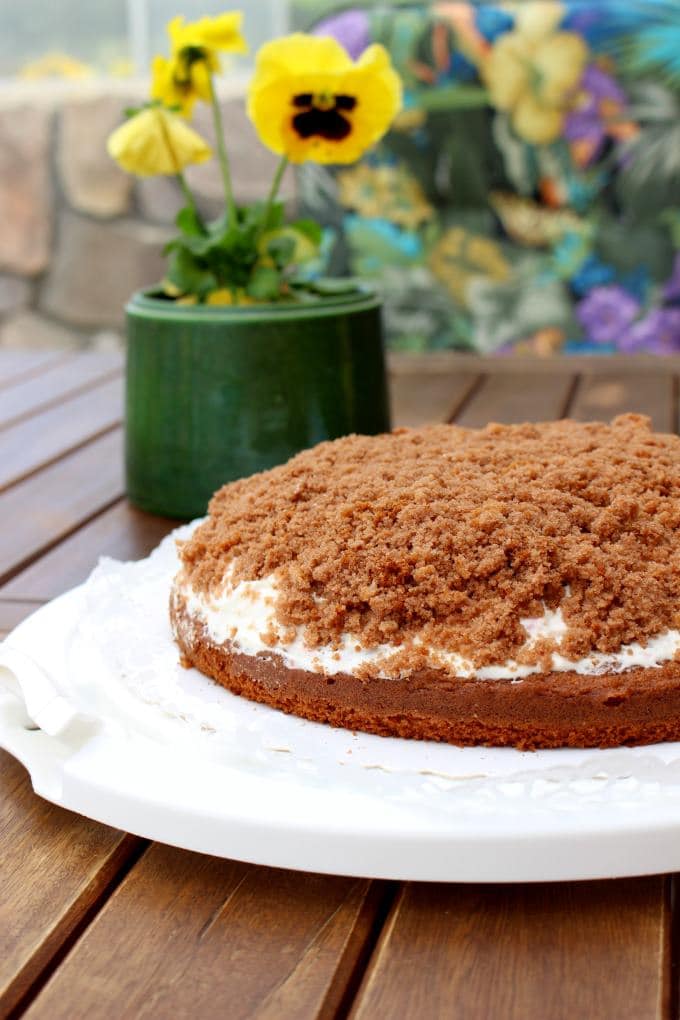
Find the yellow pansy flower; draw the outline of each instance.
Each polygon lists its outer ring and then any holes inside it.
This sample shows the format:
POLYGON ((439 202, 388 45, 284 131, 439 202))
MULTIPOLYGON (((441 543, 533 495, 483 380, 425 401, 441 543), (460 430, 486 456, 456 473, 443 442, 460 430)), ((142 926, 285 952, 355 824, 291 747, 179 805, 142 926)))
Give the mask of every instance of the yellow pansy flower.
POLYGON ((214 17, 204 17, 195 22, 185 23, 183 16, 176 17, 169 23, 168 28, 173 54, 188 49, 202 49, 206 51, 216 51, 246 54, 248 47, 241 33, 243 17, 241 12, 235 11, 224 13, 214 17))
POLYGON ((213 18, 205 17, 196 22, 186 24, 182 16, 175 17, 167 26, 171 44, 171 57, 156 56, 153 61, 151 95, 168 107, 176 107, 185 115, 190 115, 196 100, 211 101, 210 74, 219 72, 221 68, 218 52, 247 53, 247 45, 241 34, 242 13, 238 12, 229 12, 213 18))
POLYGON ((530 143, 540 145, 553 143, 560 135, 565 114, 573 104, 575 90, 581 78, 588 56, 587 46, 579 35, 557 30, 564 13, 563 5, 542 0, 530 0, 517 9, 515 28, 499 38, 482 64, 482 74, 489 90, 492 106, 509 113, 516 133, 530 143))
POLYGON ((318 37, 297 33, 264 45, 258 55, 255 74, 249 90, 248 113, 263 143, 274 152, 298 163, 310 160, 319 163, 352 163, 385 134, 401 106, 402 91, 400 78, 391 65, 387 51, 380 45, 370 45, 355 63, 340 44, 330 37, 318 37))
POLYGON ((183 63, 158 55, 153 59, 152 68, 151 97, 167 107, 177 109, 183 116, 190 116, 197 100, 209 101, 210 93, 209 72, 204 61, 199 61, 186 68, 183 63))
POLYGON ((205 140, 178 116, 157 106, 151 106, 132 116, 109 136, 107 147, 110 156, 125 170, 138 176, 175 175, 191 164, 202 163, 211 157, 212 152, 205 140))

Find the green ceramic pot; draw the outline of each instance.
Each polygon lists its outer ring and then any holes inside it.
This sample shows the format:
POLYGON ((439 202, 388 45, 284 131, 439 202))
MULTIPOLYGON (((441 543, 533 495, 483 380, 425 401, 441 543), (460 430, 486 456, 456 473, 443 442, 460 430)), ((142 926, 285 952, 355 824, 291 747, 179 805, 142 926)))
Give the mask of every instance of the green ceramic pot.
POLYGON ((315 305, 242 307, 179 306, 148 291, 135 294, 127 306, 128 355, 127 360, 126 443, 127 492, 131 501, 144 510, 185 520, 204 514, 210 495, 224 483, 279 464, 306 447, 353 432, 375 434, 390 428, 379 299, 371 289, 320 299, 315 305))

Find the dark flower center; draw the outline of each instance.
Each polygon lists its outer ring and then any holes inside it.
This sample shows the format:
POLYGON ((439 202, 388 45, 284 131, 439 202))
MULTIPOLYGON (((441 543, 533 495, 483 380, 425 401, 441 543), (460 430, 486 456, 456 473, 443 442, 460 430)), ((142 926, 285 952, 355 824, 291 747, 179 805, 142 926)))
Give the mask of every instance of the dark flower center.
POLYGON ((299 137, 305 140, 317 136, 332 141, 341 141, 349 135, 352 127, 350 121, 344 114, 354 109, 358 103, 355 97, 342 94, 338 95, 302 93, 293 97, 293 106, 300 111, 293 116, 292 124, 299 137))
POLYGON ((181 52, 180 52, 172 79, 175 86, 182 92, 187 93, 193 88, 192 73, 192 69, 194 64, 206 59, 206 53, 203 48, 195 46, 185 47, 181 52))

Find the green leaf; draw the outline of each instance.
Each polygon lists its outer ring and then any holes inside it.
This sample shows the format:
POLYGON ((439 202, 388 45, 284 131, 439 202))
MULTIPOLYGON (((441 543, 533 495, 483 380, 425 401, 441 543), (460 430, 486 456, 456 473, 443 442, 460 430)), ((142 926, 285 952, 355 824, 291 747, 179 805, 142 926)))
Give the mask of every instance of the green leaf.
POLYGON ((319 224, 314 220, 309 218, 304 218, 293 222, 290 227, 309 240, 316 246, 320 245, 323 239, 323 231, 319 224))
POLYGON ((277 229, 283 226, 285 222, 285 207, 284 202, 280 201, 272 203, 267 216, 263 218, 263 226, 265 230, 270 230, 277 229))
POLYGON ((184 235, 177 240, 177 247, 185 249, 198 257, 206 256, 211 250, 219 245, 213 238, 208 235, 200 235, 196 236, 190 235, 184 235))
POLYGON ((660 230, 655 222, 645 223, 609 217, 601 219, 596 236, 595 249, 601 260, 612 265, 621 273, 633 271, 640 265, 645 265, 652 279, 659 282, 665 280, 671 271, 674 257, 673 245, 669 234, 664 230, 660 230))
POLYGON ((186 206, 179 211, 176 217, 175 222, 176 226, 184 235, 191 236, 198 236, 202 237, 206 235, 207 231, 202 219, 196 210, 190 206, 186 206))
POLYGON ((296 243, 292 236, 276 236, 269 241, 266 247, 267 254, 271 257, 278 269, 283 269, 292 260, 296 247, 296 243))
POLYGON ((666 209, 677 207, 680 203, 680 124, 651 125, 643 129, 637 139, 627 147, 626 161, 617 178, 616 185, 617 198, 639 219, 650 220, 666 209))
POLYGON ((631 216, 639 220, 653 221, 667 209, 677 207, 680 202, 680 95, 658 82, 644 81, 631 84, 628 115, 640 125, 639 135, 618 147, 624 157, 615 184, 617 198, 631 216))
POLYGON ((204 298, 209 292, 217 288, 216 275, 198 261, 190 251, 182 247, 178 247, 172 252, 166 277, 173 284, 183 293, 196 295, 200 299, 204 298))
POLYGON ((572 305, 567 288, 563 282, 554 280, 537 285, 537 271, 531 271, 530 266, 539 264, 535 259, 526 260, 526 268, 522 267, 511 281, 499 282, 481 276, 473 280, 468 287, 467 296, 474 323, 474 337, 475 349, 481 353, 491 353, 503 345, 529 336, 537 330, 549 326, 562 329, 568 335, 574 327, 572 305))
POLYGON ((281 284, 281 275, 275 268, 263 266, 257 266, 253 272, 247 287, 247 292, 249 296, 259 300, 275 300, 280 296, 281 284))
POLYGON ((242 226, 247 229, 254 229, 258 231, 266 231, 278 229, 283 226, 285 219, 285 208, 283 202, 274 202, 269 209, 264 201, 253 202, 250 206, 242 208, 239 212, 242 226))

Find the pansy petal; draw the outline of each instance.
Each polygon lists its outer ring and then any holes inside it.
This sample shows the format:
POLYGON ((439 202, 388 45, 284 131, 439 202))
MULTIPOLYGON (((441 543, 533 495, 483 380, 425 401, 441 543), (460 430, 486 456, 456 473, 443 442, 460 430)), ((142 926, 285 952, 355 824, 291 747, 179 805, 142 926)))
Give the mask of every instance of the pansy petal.
POLYGON ((588 50, 582 38, 574 33, 560 33, 540 44, 535 53, 533 63, 541 82, 537 92, 543 101, 555 105, 564 103, 579 84, 588 55, 588 50))
POLYGON ((298 75, 326 73, 331 74, 345 71, 353 66, 350 58, 339 42, 331 37, 315 37, 299 33, 294 34, 269 42, 262 46, 257 55, 255 81, 259 76, 266 77, 272 74, 279 76, 283 74, 298 75))
POLYGON ((158 107, 150 107, 133 116, 112 133, 108 140, 107 149, 112 158, 125 170, 138 176, 169 175, 177 174, 188 165, 203 162, 211 157, 212 152, 205 140, 179 117, 158 107))
POLYGON ((193 34, 201 41, 201 45, 224 52, 247 53, 248 49, 247 44, 241 33, 243 17, 242 13, 237 11, 224 13, 215 17, 203 17, 197 22, 187 26, 187 30, 193 34))
POLYGON ((179 51, 184 46, 185 18, 180 15, 172 19, 167 26, 167 30, 170 41, 173 54, 179 51))
POLYGON ((167 105, 172 105, 167 100, 172 84, 171 80, 170 61, 160 55, 153 57, 152 66, 152 77, 150 91, 151 97, 167 105))
POLYGON ((482 73, 490 93, 491 102, 494 107, 501 110, 510 110, 517 103, 529 85, 529 54, 525 41, 513 32, 498 41, 482 66, 482 73))
POLYGON ((174 60, 168 60, 161 56, 156 56, 153 61, 152 68, 152 79, 150 93, 151 97, 170 109, 177 109, 184 117, 191 114, 196 97, 191 88, 180 87, 176 80, 176 65, 174 60))
POLYGON ((549 145, 559 137, 563 121, 563 115, 561 111, 553 107, 543 105, 536 97, 527 92, 521 99, 512 112, 512 121, 514 129, 519 136, 534 145, 549 145))
POLYGON ((193 64, 191 68, 191 81, 197 97, 206 102, 209 102, 211 98, 210 69, 204 61, 198 61, 193 64))

